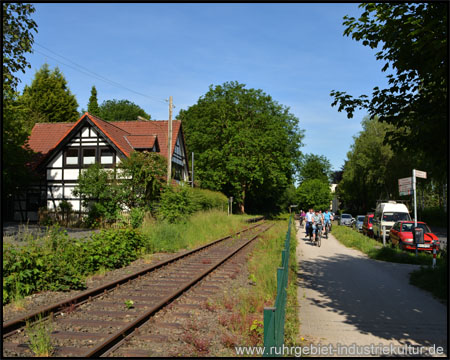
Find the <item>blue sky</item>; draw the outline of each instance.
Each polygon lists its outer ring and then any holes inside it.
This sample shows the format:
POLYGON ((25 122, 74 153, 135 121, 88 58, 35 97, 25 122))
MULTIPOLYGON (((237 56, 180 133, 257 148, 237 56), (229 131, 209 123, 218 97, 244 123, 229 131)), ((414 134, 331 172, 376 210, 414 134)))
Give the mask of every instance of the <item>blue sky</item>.
POLYGON ((261 89, 290 110, 299 120, 299 127, 305 130, 302 152, 323 155, 330 161, 334 170, 340 170, 354 137, 362 129, 360 123, 366 113, 358 110, 351 120, 331 107, 330 90, 347 91, 350 95, 370 94, 375 86, 384 87, 388 82, 381 70, 383 63, 375 60, 375 51, 343 35, 344 28, 342 24, 344 15, 359 16, 361 12, 356 3, 242 4, 144 4, 101 4, 37 4, 33 18, 38 25, 33 54, 26 56, 32 67, 18 76, 22 80, 19 90, 30 84, 36 71, 46 62, 53 68, 58 66, 63 73, 81 109, 86 109, 92 85, 97 87, 99 103, 112 99, 127 99, 139 105, 156 120, 168 119, 168 96, 173 95, 175 118, 179 111, 193 105, 207 92, 210 85, 219 85, 229 81, 237 81, 251 88, 261 89), (91 72, 109 80, 102 81, 91 72), (110 82, 119 83, 122 87, 114 86, 110 82), (74 63, 86 68, 80 70, 74 63))

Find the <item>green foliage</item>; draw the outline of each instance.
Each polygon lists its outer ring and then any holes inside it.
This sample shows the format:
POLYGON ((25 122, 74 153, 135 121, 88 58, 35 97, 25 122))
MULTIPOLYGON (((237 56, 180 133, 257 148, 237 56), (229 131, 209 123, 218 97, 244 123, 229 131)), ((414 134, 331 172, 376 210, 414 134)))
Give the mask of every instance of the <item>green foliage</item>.
POLYGON ((410 283, 414 285, 432 293, 436 297, 446 302, 448 299, 448 261, 446 257, 444 257, 445 261, 437 265, 434 269, 430 266, 423 266, 418 270, 413 271, 410 275, 410 283))
POLYGON ((447 172, 438 155, 447 153, 448 115, 447 111, 448 105, 447 93, 448 85, 448 55, 447 50, 448 28, 448 2, 431 2, 429 3, 365 3, 360 5, 364 12, 358 19, 346 15, 343 23, 346 27, 344 34, 373 49, 380 48, 375 55, 377 60, 386 61, 382 71, 392 68, 391 74, 387 75, 389 86, 385 89, 374 88, 371 99, 365 95, 355 98, 343 92, 333 90, 330 95, 334 97, 333 107, 339 103, 339 111, 345 110, 350 119, 357 108, 366 108, 371 116, 380 115, 380 120, 399 128, 405 127, 407 131, 401 132, 393 130, 388 132, 385 142, 390 144, 394 150, 408 150, 412 153, 422 153, 427 158, 431 176, 440 182, 447 177, 447 172))
POLYGON ((299 203, 300 208, 307 209, 311 208, 324 210, 329 209, 332 198, 331 190, 328 181, 324 180, 316 179, 305 180, 298 188, 297 191, 297 195, 299 203))
POLYGON ((170 223, 182 222, 186 222, 188 216, 194 212, 194 209, 192 205, 192 202, 189 196, 189 187, 185 185, 177 186, 178 187, 167 186, 161 196, 160 205, 158 212, 158 218, 166 221, 170 223))
POLYGON ((142 225, 145 215, 145 210, 142 208, 132 208, 130 212, 130 223, 133 229, 137 229, 138 228, 142 225))
POLYGON ((188 193, 193 211, 193 212, 202 211, 213 209, 223 210, 227 209, 228 201, 225 195, 219 192, 205 189, 195 188, 189 188, 188 193))
POLYGON ((75 97, 70 91, 67 85, 67 82, 63 75, 57 67, 51 72, 48 64, 44 64, 36 73, 31 85, 26 85, 19 100, 23 106, 27 113, 28 127, 31 130, 35 123, 46 122, 72 122, 77 120, 79 114, 77 110, 78 104, 75 97))
POLYGON ((170 222, 168 223, 186 222, 188 217, 195 212, 216 209, 225 210, 227 207, 227 198, 221 193, 208 190, 188 187, 185 183, 175 187, 167 186, 162 194, 158 212, 158 218, 170 222))
POLYGON ((164 157, 157 153, 151 152, 140 152, 134 151, 130 157, 122 160, 119 166, 121 179, 118 185, 122 194, 120 201, 129 208, 137 206, 143 207, 149 205, 151 201, 158 199, 161 191, 165 183, 165 176, 167 172, 167 161, 164 157))
MULTIPOLYGON (((428 172, 429 168, 425 159, 415 152, 394 150, 389 144, 383 143, 389 131, 406 132, 404 128, 395 129, 392 125, 380 122, 376 116, 373 120, 365 117, 362 122, 363 131, 356 136, 350 150, 347 154, 347 159, 343 168, 342 179, 337 188, 337 192, 342 208, 346 208, 351 213, 365 213, 374 210, 377 199, 400 199, 398 191, 398 179, 412 176, 412 168, 420 169, 428 172)), ((420 179, 417 183, 418 199, 425 207, 442 206, 443 197, 441 184, 432 179, 420 179)), ((405 200, 411 198, 406 196, 405 200)))
POLYGON ((23 246, 17 246, 5 245, 3 255, 3 304, 8 303, 17 294, 24 296, 43 290, 64 291, 72 289, 81 289, 85 287, 83 280, 84 276, 94 273, 100 269, 111 269, 123 267, 136 259, 139 252, 144 246, 144 238, 139 231, 128 229, 124 229, 103 231, 98 234, 93 234, 90 239, 71 239, 56 227, 49 231, 43 243, 39 244, 35 241, 23 246))
POLYGON ((112 172, 102 168, 100 164, 95 163, 80 174, 77 185, 75 187, 73 192, 75 196, 80 196, 82 201, 83 206, 89 209, 87 224, 91 226, 95 226, 105 220, 111 222, 117 219, 121 208, 120 203, 121 193, 116 181, 112 172))
POLYGON ((37 24, 31 19, 31 14, 35 12, 35 8, 32 4, 16 3, 10 3, 6 2, 2 4, 3 8, 2 24, 3 34, 2 42, 3 48, 3 100, 9 91, 14 91, 17 87, 17 85, 20 80, 13 74, 19 71, 24 73, 26 68, 31 67, 26 58, 26 54, 32 52, 32 47, 34 40, 34 36, 33 32, 37 32, 37 24))
POLYGON ((187 147, 196 154, 196 175, 200 179, 203 188, 220 191, 228 196, 232 196, 240 211, 244 212, 246 204, 252 212, 262 208, 274 208, 279 196, 291 182, 300 153, 299 149, 303 135, 298 128, 298 119, 285 107, 279 104, 261 90, 246 89, 245 85, 234 82, 228 82, 214 87, 211 85, 208 92, 198 100, 197 104, 180 111, 179 117, 183 122, 187 147))
POLYGON ((48 321, 42 321, 40 315, 37 321, 31 325, 28 321, 25 328, 25 332, 28 337, 31 351, 38 357, 48 357, 52 355, 54 348, 51 342, 51 333, 53 329, 52 324, 48 321))
POLYGON ((128 100, 107 100, 102 103, 99 108, 99 117, 107 121, 127 121, 136 120, 139 115, 147 119, 151 119, 150 115, 148 114, 141 108, 139 106, 128 100))
POLYGON ((300 183, 307 180, 315 179, 319 179, 324 181, 330 181, 331 175, 331 165, 329 161, 324 155, 307 154, 303 156, 303 157, 299 167, 299 181, 300 183))
POLYGON ((100 114, 100 109, 98 104, 97 93, 95 86, 92 86, 91 93, 87 107, 87 111, 91 114, 97 116, 101 115, 100 114))

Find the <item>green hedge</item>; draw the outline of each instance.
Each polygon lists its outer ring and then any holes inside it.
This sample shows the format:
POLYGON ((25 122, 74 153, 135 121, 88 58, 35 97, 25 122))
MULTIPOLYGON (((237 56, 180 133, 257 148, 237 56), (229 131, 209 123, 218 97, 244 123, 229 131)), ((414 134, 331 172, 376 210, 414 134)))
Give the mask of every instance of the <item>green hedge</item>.
POLYGON ((160 220, 164 220, 170 223, 185 222, 189 216, 195 212, 214 209, 225 210, 227 206, 227 199, 225 195, 221 193, 203 189, 189 187, 185 184, 178 186, 172 186, 166 187, 165 191, 162 193, 157 216, 160 220))
POLYGON ((61 232, 57 228, 50 231, 44 240, 40 242, 34 241, 24 246, 5 245, 3 255, 3 304, 7 303, 16 298, 20 298, 38 291, 51 290, 55 291, 59 290, 80 289, 85 288, 84 277, 101 269, 111 269, 123 267, 136 259, 139 251, 144 245, 144 238, 141 233, 133 229, 105 230, 100 233, 92 235, 90 239, 70 239, 66 232, 61 232))

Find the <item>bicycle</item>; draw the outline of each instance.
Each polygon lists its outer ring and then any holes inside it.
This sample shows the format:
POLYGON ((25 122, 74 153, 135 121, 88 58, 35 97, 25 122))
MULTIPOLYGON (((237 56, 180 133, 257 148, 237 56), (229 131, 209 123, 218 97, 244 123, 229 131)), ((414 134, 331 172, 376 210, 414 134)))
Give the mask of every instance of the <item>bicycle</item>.
POLYGON ((326 222, 325 227, 325 236, 327 240, 328 238, 328 233, 331 232, 331 222, 326 222))
POLYGON ((322 225, 318 225, 317 227, 316 234, 316 244, 319 248, 321 245, 322 229, 322 225))
POLYGON ((306 222, 307 231, 306 235, 308 236, 309 234, 309 239, 310 243, 312 241, 313 227, 312 222, 306 222))

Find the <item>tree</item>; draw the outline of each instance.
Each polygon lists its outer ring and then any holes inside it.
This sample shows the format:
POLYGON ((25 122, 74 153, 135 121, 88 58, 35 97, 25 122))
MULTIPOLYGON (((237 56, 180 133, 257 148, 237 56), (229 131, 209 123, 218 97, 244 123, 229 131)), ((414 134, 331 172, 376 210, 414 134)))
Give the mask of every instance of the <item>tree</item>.
POLYGON ((328 182, 321 179, 308 179, 299 186, 297 190, 297 194, 300 208, 305 209, 313 208, 316 209, 323 209, 321 210, 329 209, 332 198, 331 190, 328 182))
POLYGON ((88 108, 88 112, 93 115, 98 116, 100 115, 100 111, 98 103, 97 95, 97 91, 95 87, 96 86, 92 86, 91 93, 87 107, 88 108))
POLYGON ((31 19, 31 15, 35 10, 31 4, 13 3, 3 3, 3 81, 2 126, 3 130, 2 153, 2 192, 5 197, 2 202, 2 213, 7 215, 12 206, 13 195, 35 178, 26 165, 31 159, 32 151, 24 145, 26 139, 29 134, 25 126, 26 115, 18 103, 16 90, 19 79, 13 74, 19 71, 23 72, 30 66, 26 59, 26 54, 32 52, 32 45, 34 40, 33 33, 38 31, 36 23, 31 19))
POLYGON ((299 169, 299 182, 301 182, 312 179, 320 179, 324 181, 330 181, 332 173, 331 170, 331 165, 329 161, 325 156, 321 155, 310 154, 306 154, 303 158, 300 164, 299 169))
POLYGON ((28 120, 28 127, 30 131, 36 122, 48 122, 52 123, 59 122, 72 122, 77 120, 78 116, 77 108, 78 104, 74 95, 72 94, 67 86, 67 82, 63 75, 57 67, 51 72, 48 64, 44 64, 36 73, 31 85, 24 88, 23 93, 19 100, 22 105, 27 112, 28 120))
POLYGON ((222 85, 210 86, 209 91, 199 99, 197 103, 186 110, 181 110, 178 117, 182 121, 188 149, 196 153, 196 176, 200 179, 202 188, 220 191, 233 198, 242 213, 247 205, 252 212, 261 209, 274 211, 279 197, 291 182, 300 153, 299 149, 303 135, 298 128, 298 119, 290 113, 288 108, 279 104, 261 90, 246 89, 244 84, 236 82, 227 82, 222 85))
POLYGON ((24 73, 26 68, 30 68, 30 64, 26 60, 25 54, 32 52, 32 47, 34 40, 33 32, 37 32, 37 24, 31 19, 30 15, 36 11, 32 4, 14 3, 5 3, 3 5, 3 90, 4 92, 3 97, 16 89, 17 85, 20 80, 13 74, 19 71, 24 73))
POLYGON ((343 169, 342 179, 337 188, 339 198, 344 207, 352 212, 363 213, 374 210, 377 199, 398 199, 398 179, 411 176, 411 170, 420 163, 420 159, 404 151, 394 152, 391 146, 383 141, 390 131, 397 131, 402 132, 406 129, 394 129, 394 126, 379 121, 377 117, 372 119, 365 117, 362 122, 363 130, 355 137, 343 169))
POLYGON ((165 183, 165 176, 167 173, 167 161, 164 157, 157 153, 149 152, 138 152, 134 151, 130 157, 122 160, 119 166, 121 173, 121 179, 120 184, 122 195, 121 202, 129 208, 137 206, 142 207, 148 206, 150 202, 156 199, 159 195, 165 183))
POLYGON ((89 225, 96 225, 104 220, 111 222, 117 219, 121 206, 120 200, 121 198, 121 192, 114 177, 113 173, 104 169, 97 162, 89 167, 86 171, 82 172, 79 177, 78 182, 73 191, 73 195, 81 197, 82 205, 89 210, 88 219, 87 221, 89 225))
POLYGON ((343 92, 333 90, 330 95, 335 97, 332 106, 339 104, 339 111, 345 110, 350 119, 356 108, 367 109, 372 117, 379 115, 381 121, 396 126, 388 132, 384 142, 390 144, 394 150, 409 150, 413 152, 423 152, 430 165, 430 175, 443 181, 447 176, 446 168, 437 154, 447 154, 448 150, 447 136, 448 130, 447 108, 448 66, 447 40, 448 36, 448 24, 447 20, 448 2, 429 2, 427 3, 366 3, 359 5, 364 11, 359 20, 345 15, 343 23, 346 27, 344 34, 374 49, 382 45, 381 49, 376 54, 376 59, 386 61, 382 71, 392 68, 392 74, 387 75, 389 87, 385 89, 374 88, 371 100, 365 95, 355 98, 343 92), (403 133, 393 130, 404 126, 408 130, 403 133))
POLYGON ((136 120, 138 116, 143 117, 147 119, 151 119, 150 115, 148 114, 141 108, 139 106, 128 100, 118 100, 117 99, 104 101, 100 106, 99 109, 100 118, 107 121, 125 121, 136 120))

